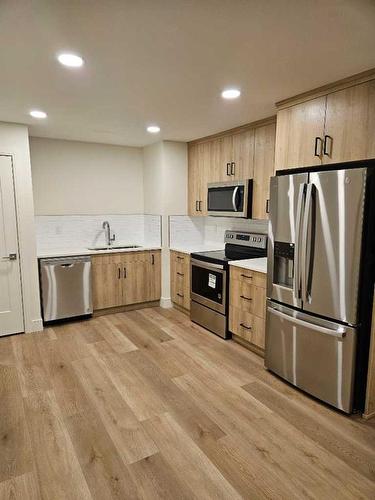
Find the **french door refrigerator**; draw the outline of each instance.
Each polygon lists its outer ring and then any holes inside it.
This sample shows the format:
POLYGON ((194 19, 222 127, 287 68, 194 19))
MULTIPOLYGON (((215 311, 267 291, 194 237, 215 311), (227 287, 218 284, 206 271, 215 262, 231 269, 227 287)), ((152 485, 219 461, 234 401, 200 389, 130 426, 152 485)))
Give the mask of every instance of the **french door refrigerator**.
POLYGON ((270 222, 269 233, 265 367, 310 394, 348 413, 361 408, 363 402, 371 317, 371 304, 374 280, 374 246, 371 235, 375 232, 373 213, 373 168, 362 162, 362 167, 348 168, 348 164, 321 171, 313 168, 286 175, 281 172, 270 180, 270 222))

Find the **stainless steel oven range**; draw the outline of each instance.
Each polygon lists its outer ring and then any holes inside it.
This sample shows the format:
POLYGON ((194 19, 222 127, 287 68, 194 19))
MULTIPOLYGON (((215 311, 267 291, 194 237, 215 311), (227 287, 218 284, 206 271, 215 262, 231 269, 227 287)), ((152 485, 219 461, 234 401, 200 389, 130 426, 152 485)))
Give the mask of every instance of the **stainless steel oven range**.
POLYGON ((224 338, 231 338, 228 331, 229 279, 229 261, 262 257, 267 255, 267 235, 234 231, 226 231, 224 240, 226 245, 224 250, 195 253, 191 254, 191 308, 190 312, 191 320, 218 335, 224 338))

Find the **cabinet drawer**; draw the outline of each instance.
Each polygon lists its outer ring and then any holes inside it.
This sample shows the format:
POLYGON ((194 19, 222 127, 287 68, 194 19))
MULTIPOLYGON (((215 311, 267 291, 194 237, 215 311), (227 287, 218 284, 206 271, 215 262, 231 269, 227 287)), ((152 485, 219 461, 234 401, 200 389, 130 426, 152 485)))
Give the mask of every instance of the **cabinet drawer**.
POLYGON ((230 277, 231 281, 236 280, 242 281, 266 289, 266 274, 249 270, 242 268, 230 266, 230 277))
POLYGON ((190 255, 172 251, 170 253, 171 263, 170 270, 171 298, 172 302, 186 309, 190 309, 190 255))
POLYGON ((233 280, 230 284, 230 305, 255 315, 261 318, 265 318, 266 293, 265 289, 248 283, 245 281, 233 280))
POLYGON ((265 320, 239 308, 231 305, 229 309, 229 328, 232 333, 238 336, 264 350, 265 342, 265 320))

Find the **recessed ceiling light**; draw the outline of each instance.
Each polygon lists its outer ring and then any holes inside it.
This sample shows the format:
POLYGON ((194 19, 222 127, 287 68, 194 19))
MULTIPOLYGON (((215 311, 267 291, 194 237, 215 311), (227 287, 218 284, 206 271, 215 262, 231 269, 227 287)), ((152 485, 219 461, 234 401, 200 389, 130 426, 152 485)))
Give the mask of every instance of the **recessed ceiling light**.
POLYGON ((31 110, 29 114, 34 118, 43 119, 47 117, 47 115, 44 111, 38 110, 31 110))
POLYGON ((152 125, 147 127, 147 131, 154 134, 160 132, 160 127, 156 125, 152 125))
POLYGON ((63 54, 59 54, 57 58, 60 63, 65 66, 75 68, 80 67, 84 64, 83 58, 75 54, 69 53, 61 53, 63 54))
POLYGON ((239 97, 241 93, 240 90, 236 89, 226 89, 228 90, 224 90, 221 95, 225 99, 234 99, 239 97))

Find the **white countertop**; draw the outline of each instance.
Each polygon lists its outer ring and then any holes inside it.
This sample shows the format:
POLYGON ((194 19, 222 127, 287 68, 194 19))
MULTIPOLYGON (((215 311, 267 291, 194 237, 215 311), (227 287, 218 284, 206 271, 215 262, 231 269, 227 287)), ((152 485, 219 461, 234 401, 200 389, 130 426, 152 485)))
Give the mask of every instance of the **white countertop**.
POLYGON ((229 262, 229 265, 238 267, 254 271, 263 273, 267 274, 267 257, 262 257, 264 258, 258 258, 248 259, 233 261, 229 262))
POLYGON ((203 245, 192 245, 181 246, 175 247, 173 246, 169 248, 171 251, 175 251, 187 254, 198 252, 200 252, 222 250, 224 249, 224 244, 207 244, 203 245))
POLYGON ((90 250, 86 248, 74 249, 69 249, 54 250, 42 252, 38 252, 38 258, 43 258, 66 257, 73 256, 90 255, 94 255, 112 253, 122 253, 138 251, 145 251, 160 250, 162 247, 148 246, 142 246, 140 247, 134 248, 120 249, 116 248, 108 250, 90 250))

